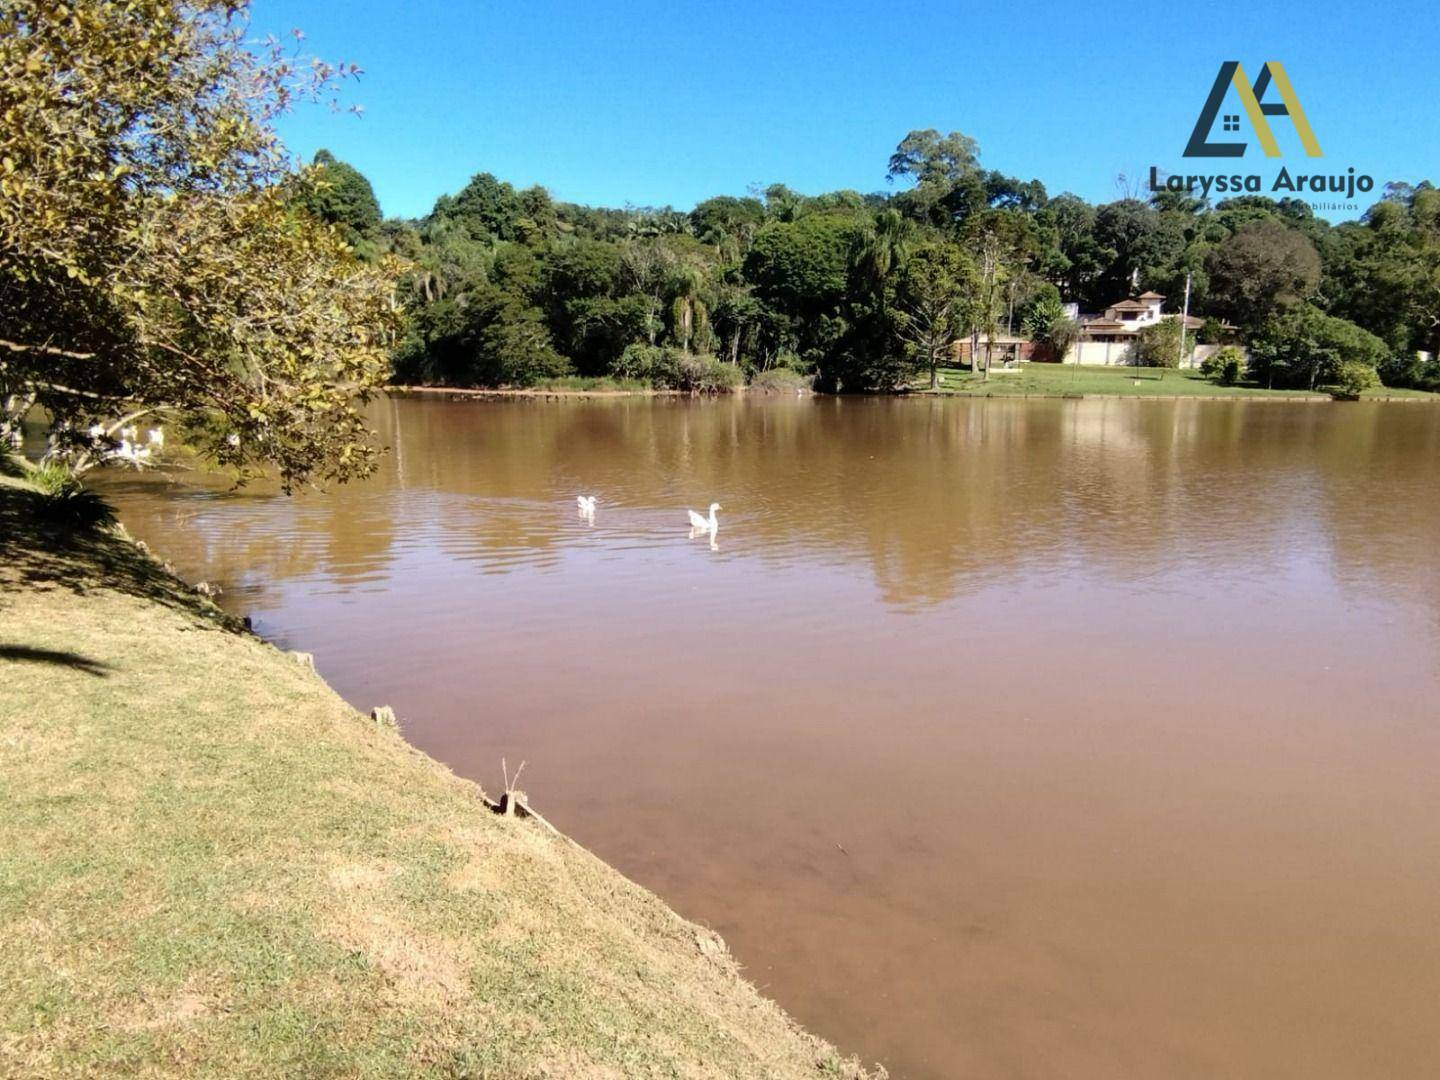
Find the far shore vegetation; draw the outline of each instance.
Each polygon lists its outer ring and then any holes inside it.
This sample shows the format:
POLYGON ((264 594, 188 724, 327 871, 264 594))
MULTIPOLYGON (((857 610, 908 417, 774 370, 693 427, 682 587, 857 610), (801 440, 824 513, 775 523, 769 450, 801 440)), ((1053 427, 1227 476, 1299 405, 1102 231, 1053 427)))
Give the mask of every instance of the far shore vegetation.
POLYGON ((1065 303, 1093 313, 1144 290, 1161 292, 1176 315, 1189 280, 1191 318, 1198 327, 1184 342, 1141 341, 1116 352, 1124 364, 1177 366, 1195 345, 1232 346, 1239 363, 1205 369, 1214 384, 1359 394, 1382 385, 1393 390, 1439 390, 1440 194, 1429 183, 1393 185, 1360 221, 1331 226, 1300 201, 1245 196, 1213 204, 1171 193, 1097 206, 982 167, 972 139, 918 130, 904 137, 888 165, 895 190, 871 194, 842 191, 807 197, 778 184, 744 196, 716 196, 686 213, 665 208, 610 210, 554 202, 542 188, 519 190, 484 172, 420 220, 384 220, 363 175, 339 162, 324 165, 365 212, 332 219, 368 258, 391 253, 407 261, 408 324, 395 353, 395 379, 401 383, 479 387, 553 386, 578 378, 705 392, 756 382, 801 379, 818 391, 865 392, 926 387, 966 342, 973 348, 998 338, 1024 338, 1042 359, 1059 360, 1081 332, 1065 303))
POLYGON ((1331 226, 1300 200, 1242 196, 1214 203, 1169 191, 1097 205, 981 165, 978 145, 961 132, 906 134, 884 169, 887 191, 801 194, 778 183, 740 195, 717 195, 687 212, 666 208, 603 209, 555 201, 540 186, 521 190, 483 172, 419 220, 384 219, 368 183, 357 170, 324 154, 315 166, 345 198, 315 209, 353 241, 362 258, 399 257, 409 265, 400 287, 410 315, 395 354, 395 379, 401 383, 479 387, 555 386, 576 378, 704 392, 798 378, 822 392, 868 392, 925 387, 963 344, 1017 336, 1032 343, 1038 359, 1060 360, 1081 332, 1066 303, 1092 313, 1147 290, 1165 295, 1167 314, 1178 315, 1188 285, 1193 332, 1185 342, 1149 340, 1116 351, 1123 364, 1174 366, 1197 345, 1234 346, 1239 364, 1205 371, 1216 384, 1360 394, 1382 385, 1392 390, 1440 391, 1440 193, 1429 182, 1393 183, 1360 220, 1331 226))

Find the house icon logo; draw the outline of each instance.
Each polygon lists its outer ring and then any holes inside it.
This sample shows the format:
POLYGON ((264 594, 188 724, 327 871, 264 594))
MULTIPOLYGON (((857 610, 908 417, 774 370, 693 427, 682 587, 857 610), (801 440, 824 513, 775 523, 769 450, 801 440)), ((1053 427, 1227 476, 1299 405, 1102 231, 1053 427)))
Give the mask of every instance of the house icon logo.
POLYGON ((1266 117, 1288 115, 1308 156, 1319 157, 1323 154, 1282 64, 1277 61, 1266 61, 1252 87, 1239 61, 1226 61, 1222 64, 1184 152, 1185 157, 1237 158, 1244 155, 1248 144, 1244 142, 1209 141, 1218 117, 1223 133, 1235 133, 1241 130, 1240 113, 1220 114, 1228 89, 1233 88, 1265 155, 1272 158, 1282 155, 1266 117), (1272 83, 1281 100, 1267 103, 1263 100, 1272 83))

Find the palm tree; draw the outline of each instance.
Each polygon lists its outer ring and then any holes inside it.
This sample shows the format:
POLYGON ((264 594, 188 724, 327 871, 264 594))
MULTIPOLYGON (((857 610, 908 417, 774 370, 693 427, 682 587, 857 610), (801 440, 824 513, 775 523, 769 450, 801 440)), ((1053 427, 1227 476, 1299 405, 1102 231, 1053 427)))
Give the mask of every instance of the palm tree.
POLYGON ((915 233, 915 224, 892 208, 886 208, 876 214, 872 225, 861 234, 858 242, 855 259, 857 267, 872 288, 880 294, 882 309, 884 305, 884 282, 891 272, 903 262, 913 244, 915 233))
POLYGON ((679 268, 671 279, 671 318, 672 332, 680 343, 683 352, 689 354, 692 340, 706 326, 707 310, 702 298, 702 292, 705 282, 703 274, 694 266, 686 265, 679 268))

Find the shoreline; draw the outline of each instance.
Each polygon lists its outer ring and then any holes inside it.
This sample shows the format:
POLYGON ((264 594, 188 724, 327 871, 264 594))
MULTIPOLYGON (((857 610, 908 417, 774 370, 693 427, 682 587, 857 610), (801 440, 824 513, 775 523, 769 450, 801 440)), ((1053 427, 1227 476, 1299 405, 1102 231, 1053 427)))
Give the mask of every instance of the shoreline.
POLYGON ((681 397, 698 396, 685 391, 662 389, 558 389, 530 388, 478 388, 413 385, 395 385, 384 388, 386 394, 445 396, 459 398, 522 399, 650 397, 681 397))
POLYGON ((1440 403, 1440 394, 1377 394, 1357 399, 1349 399, 1328 394, 1301 392, 1243 391, 1227 393, 1132 394, 1082 391, 1060 392, 972 391, 928 388, 846 395, 807 390, 800 394, 769 391, 752 391, 746 387, 740 387, 726 393, 704 394, 664 389, 610 389, 474 388, 398 385, 385 388, 385 394, 427 396, 453 399, 506 400, 606 399, 629 398, 721 398, 731 396, 846 398, 912 398, 1046 400, 1123 400, 1153 402, 1205 401, 1212 402, 1259 401, 1299 404, 1337 403, 1384 403, 1431 404, 1440 403))
POLYGON ((0 1022, 0 1072, 84 1075, 114 1070, 378 1075, 677 1075, 700 1070, 725 1075, 863 1078, 871 1074, 799 1025, 748 982, 718 934, 685 918, 532 812, 522 792, 493 797, 408 743, 384 706, 366 718, 323 681, 308 654, 286 652, 250 633, 119 527, 66 535, 36 523, 27 487, 0 479, 0 605, 6 624, 0 659, 0 774, 10 811, 0 825, 0 863, 13 887, 0 893, 0 921, 28 932, 0 937, 0 972, 15 1006, 0 1022))

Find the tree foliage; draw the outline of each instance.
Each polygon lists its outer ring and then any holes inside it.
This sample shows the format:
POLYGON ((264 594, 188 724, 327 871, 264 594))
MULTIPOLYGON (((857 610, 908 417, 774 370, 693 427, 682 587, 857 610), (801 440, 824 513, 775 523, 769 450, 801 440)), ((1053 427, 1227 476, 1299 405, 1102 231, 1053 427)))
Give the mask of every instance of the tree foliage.
POLYGON ((1042 349, 1047 359, 1060 363, 1079 338, 1079 324, 1067 314, 1058 295, 1046 295, 1032 307, 1025 317, 1023 325, 1031 340, 1042 349))
POLYGON ((906 261, 899 285, 900 329, 917 361, 927 370, 931 389, 936 386, 938 369, 954 344, 970 328, 976 291, 975 269, 961 248, 954 244, 933 243, 920 247, 906 261))
POLYGON ((1211 306, 1215 313, 1245 327, 1256 327, 1272 315, 1293 308, 1311 296, 1319 283, 1321 268, 1320 257, 1313 244, 1303 234, 1274 217, 1258 217, 1244 223, 1209 253, 1206 260, 1211 306))
POLYGON ((354 167, 338 160, 327 150, 321 150, 315 155, 312 169, 306 177, 299 199, 300 204, 321 221, 339 228, 353 246, 371 235, 381 224, 380 206, 369 180, 354 167))
POLYGON ((319 63, 301 69, 275 44, 259 50, 246 46, 244 5, 143 0, 125 3, 12 0, 0 8, 0 386, 12 414, 38 402, 53 419, 52 453, 82 466, 97 459, 108 437, 87 434, 92 422, 157 414, 190 427, 193 442, 230 466, 274 465, 287 485, 310 478, 343 480, 367 472, 375 456, 356 402, 385 382, 398 313, 393 294, 394 261, 361 262, 338 232, 298 208, 311 178, 290 171, 272 123, 298 97, 314 97, 347 71, 319 63))
POLYGON ((1389 358, 1390 350, 1384 341, 1347 320, 1326 314, 1308 303, 1285 315, 1273 318, 1263 326, 1251 344, 1252 369, 1256 376, 1277 387, 1314 389, 1321 385, 1344 381, 1352 385, 1362 378, 1353 368, 1358 365, 1373 372, 1389 358))
MULTIPOLYGON (((408 291, 418 306, 396 369, 400 377, 447 382, 527 378, 530 372, 558 370, 553 363, 509 365, 473 355, 480 339, 454 329, 480 316, 543 323, 552 350, 577 373, 593 377, 639 370, 635 356, 719 357, 753 377, 782 365, 813 376, 822 390, 866 390, 904 385, 919 367, 928 371, 957 335, 992 336, 1023 328, 1050 359, 1062 358, 1080 331, 1062 312, 1066 301, 1091 314, 1147 289, 1175 298, 1192 285, 1191 313, 1206 319, 1206 339, 1240 344, 1271 320, 1308 302, 1377 334, 1392 350, 1379 369, 1387 380, 1412 385, 1440 384, 1440 364, 1415 359, 1415 350, 1440 347, 1440 194, 1426 185, 1394 190, 1361 221, 1332 227, 1298 200, 1246 195, 1217 203, 1173 191, 1094 206, 1068 192, 1050 196, 1042 183, 983 168, 975 141, 960 133, 923 130, 906 134, 887 163, 895 191, 863 195, 849 190, 806 195, 781 184, 704 200, 687 214, 665 207, 596 208, 552 201, 539 189, 520 191, 483 172, 417 223, 387 223, 376 234, 415 265, 408 291), (949 304, 948 264, 965 264, 958 302, 949 304), (495 288, 516 300, 497 309, 490 301, 495 288)), ((1180 345, 1172 319, 1143 337, 1138 352, 1145 362, 1173 364, 1180 345)), ((677 364, 646 362, 642 378, 681 381, 677 364)))
POLYGON ((1183 340, 1180 320, 1171 319, 1154 323, 1143 328, 1137 333, 1131 347, 1130 361, 1139 366, 1166 368, 1178 368, 1183 357, 1187 357, 1194 351, 1195 341, 1193 333, 1183 331, 1183 340))

